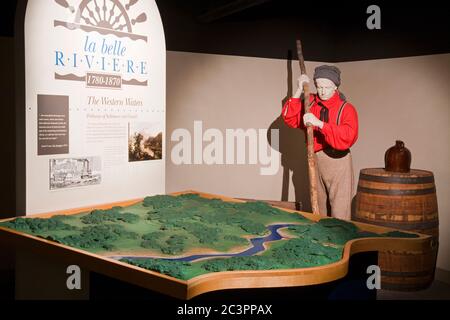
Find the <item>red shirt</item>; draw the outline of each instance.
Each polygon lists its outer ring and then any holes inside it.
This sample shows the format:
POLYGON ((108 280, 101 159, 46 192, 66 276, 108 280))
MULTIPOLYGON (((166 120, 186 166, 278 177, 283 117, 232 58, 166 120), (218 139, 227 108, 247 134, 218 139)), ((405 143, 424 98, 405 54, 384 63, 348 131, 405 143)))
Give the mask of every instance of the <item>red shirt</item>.
MULTIPOLYGON (((337 123, 337 119, 340 108, 344 102, 340 97, 337 90, 329 100, 323 101, 315 94, 310 94, 310 102, 314 102, 310 110, 319 120, 322 107, 317 103, 320 102, 328 108, 329 119, 328 123, 324 122, 323 128, 314 127, 314 148, 315 152, 331 147, 338 150, 345 150, 351 147, 356 141, 358 137, 358 118, 357 113, 353 105, 347 102, 341 113, 339 125, 337 123)), ((287 101, 282 110, 282 115, 285 122, 289 127, 306 129, 303 123, 304 108, 302 103, 299 98, 292 98, 287 101)))

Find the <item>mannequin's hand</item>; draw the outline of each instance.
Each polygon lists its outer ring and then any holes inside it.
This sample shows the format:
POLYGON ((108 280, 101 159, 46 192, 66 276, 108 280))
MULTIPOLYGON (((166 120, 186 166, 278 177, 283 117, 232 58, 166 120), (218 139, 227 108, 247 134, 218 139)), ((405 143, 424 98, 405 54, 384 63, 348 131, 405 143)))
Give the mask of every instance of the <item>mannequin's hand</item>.
POLYGON ((323 127, 323 122, 317 118, 314 114, 310 113, 306 113, 303 117, 303 121, 305 126, 313 126, 318 127, 322 129, 323 127))
POLYGON ((304 83, 310 83, 310 79, 309 78, 306 74, 302 74, 298 79, 298 87, 303 90, 303 87, 304 83))
POLYGON ((310 83, 310 79, 309 78, 306 74, 302 74, 298 79, 297 81, 298 83, 298 88, 296 92, 293 97, 295 98, 299 98, 301 95, 303 91, 303 87, 304 83, 310 83))

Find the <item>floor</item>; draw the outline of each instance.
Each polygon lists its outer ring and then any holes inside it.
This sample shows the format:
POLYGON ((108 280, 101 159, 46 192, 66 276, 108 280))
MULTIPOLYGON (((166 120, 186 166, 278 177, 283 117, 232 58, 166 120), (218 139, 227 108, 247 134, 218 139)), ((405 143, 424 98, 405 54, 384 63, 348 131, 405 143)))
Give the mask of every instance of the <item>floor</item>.
MULTIPOLYGON (((450 300, 450 285, 443 283, 444 282, 435 281, 431 286, 431 287, 425 290, 412 292, 403 292, 395 291, 379 290, 377 294, 377 300, 450 300)), ((14 288, 12 283, 7 283, 7 285, 1 282, 0 287, 0 301, 10 300, 14 299, 14 288)))
POLYGON ((432 285, 428 289, 419 291, 405 292, 382 290, 377 291, 377 300, 450 300, 450 284, 438 281, 434 281, 432 285))

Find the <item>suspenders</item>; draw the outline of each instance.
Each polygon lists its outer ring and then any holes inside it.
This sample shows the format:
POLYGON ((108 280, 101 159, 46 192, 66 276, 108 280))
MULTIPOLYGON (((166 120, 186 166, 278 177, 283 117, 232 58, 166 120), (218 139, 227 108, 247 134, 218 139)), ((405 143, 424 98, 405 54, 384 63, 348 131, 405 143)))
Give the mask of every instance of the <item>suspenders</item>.
POLYGON ((345 101, 344 101, 339 110, 338 113, 336 124, 339 125, 340 123, 340 118, 344 108, 346 107, 344 106, 348 103, 345 101))
MULTIPOLYGON (((343 150, 339 150, 333 149, 330 145, 330 147, 324 149, 324 153, 333 158, 341 158, 347 155, 350 151, 350 149, 343 150)), ((340 106, 337 117, 336 122, 336 123, 339 127, 340 123, 340 119, 344 108, 347 103, 345 100, 341 106, 340 106)))

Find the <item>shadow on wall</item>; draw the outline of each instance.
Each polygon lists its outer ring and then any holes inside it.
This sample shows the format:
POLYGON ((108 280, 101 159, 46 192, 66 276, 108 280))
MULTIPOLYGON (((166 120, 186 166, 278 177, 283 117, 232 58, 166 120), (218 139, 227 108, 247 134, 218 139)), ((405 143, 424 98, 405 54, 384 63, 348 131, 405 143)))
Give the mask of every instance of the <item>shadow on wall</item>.
MULTIPOLYGON (((281 154, 281 164, 283 172, 283 176, 281 190, 281 201, 288 201, 289 197, 290 171, 292 171, 292 181, 294 186, 295 194, 296 209, 299 210, 311 212, 311 207, 309 189, 309 183, 307 157, 305 134, 301 129, 288 128, 281 115, 271 123, 268 132, 268 142, 271 147, 276 150, 271 142, 270 133, 272 129, 279 129, 279 148, 278 150, 281 154)), ((292 66, 292 53, 289 49, 287 61, 287 94, 281 102, 280 114, 282 107, 291 96, 293 91, 292 84, 293 79, 292 66)))

